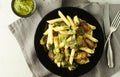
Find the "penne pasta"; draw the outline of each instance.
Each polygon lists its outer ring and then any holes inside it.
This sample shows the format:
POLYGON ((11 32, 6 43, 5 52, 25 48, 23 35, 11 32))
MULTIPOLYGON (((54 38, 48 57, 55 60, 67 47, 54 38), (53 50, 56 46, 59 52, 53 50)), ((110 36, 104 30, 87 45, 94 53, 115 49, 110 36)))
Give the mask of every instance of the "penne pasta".
POLYGON ((56 31, 62 31, 68 29, 68 27, 66 26, 56 26, 58 27, 54 27, 53 30, 56 31))
POLYGON ((70 23, 67 19, 62 13, 61 11, 58 11, 58 14, 65 23, 69 26, 70 26, 70 23))
POLYGON ((48 20, 47 22, 50 24, 57 22, 63 21, 63 19, 61 18, 55 18, 57 19, 48 20))
POLYGON ((90 35, 89 34, 85 34, 86 38, 87 38, 94 42, 98 42, 98 40, 90 35))
POLYGON ((96 27, 90 24, 87 25, 93 30, 97 29, 96 28, 96 27))
POLYGON ((77 32, 73 31, 69 30, 71 31, 58 31, 62 34, 67 35, 71 35, 76 33, 77 32))
POLYGON ((77 15, 75 16, 74 16, 73 20, 76 25, 80 24, 80 20, 77 15))
POLYGON ((67 19, 68 19, 72 27, 73 26, 75 25, 71 17, 67 15, 67 19))
POLYGON ((42 34, 47 35, 48 35, 48 29, 42 34))
POLYGON ((64 49, 65 55, 68 59, 69 53, 69 51, 68 46, 65 46, 65 51, 64 49))
POLYGON ((59 48, 59 38, 58 37, 54 37, 54 44, 55 48, 59 48))
POLYGON ((48 43, 52 45, 53 43, 53 34, 52 25, 49 25, 49 28, 48 33, 49 31, 48 36, 48 40, 49 42, 48 43))
POLYGON ((61 48, 65 46, 65 44, 66 43, 62 42, 59 44, 59 48, 61 48))
POLYGON ((71 52, 69 60, 69 63, 72 64, 73 62, 75 51, 75 49, 72 49, 71 52))
POLYGON ((69 16, 67 16, 67 18, 69 21, 71 25, 73 30, 76 30, 76 26, 73 21, 71 17, 69 16))
POLYGON ((88 53, 93 54, 94 52, 95 51, 87 47, 82 47, 79 49, 88 53))

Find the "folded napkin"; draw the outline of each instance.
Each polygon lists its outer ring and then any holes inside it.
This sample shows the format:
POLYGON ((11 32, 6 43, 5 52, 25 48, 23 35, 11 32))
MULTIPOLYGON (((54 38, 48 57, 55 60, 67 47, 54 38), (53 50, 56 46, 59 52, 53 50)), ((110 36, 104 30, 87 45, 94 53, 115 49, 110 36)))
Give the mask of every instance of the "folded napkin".
MULTIPOLYGON (((20 46, 27 63, 30 69, 33 74, 33 77, 60 77, 48 71, 40 62, 36 55, 36 53, 34 47, 34 35, 37 27, 39 23, 43 16, 47 14, 50 11, 56 8, 63 6, 63 7, 68 6, 78 7, 83 9, 87 11, 93 15, 98 21, 101 25, 102 29, 103 27, 103 13, 104 5, 102 4, 95 3, 91 3, 86 0, 52 0, 36 0, 37 4, 37 9, 33 15, 29 17, 25 18, 22 18, 16 21, 10 25, 9 26, 10 31, 12 32, 18 42, 20 46), (98 11, 100 12, 97 12, 98 11)), ((109 69, 107 65, 106 52, 103 52, 102 58, 100 60, 96 66, 89 72, 81 76, 82 77, 110 77, 115 73, 119 71, 120 65, 119 57, 120 55, 119 51, 120 49, 120 39, 119 35, 120 28, 112 35, 112 39, 111 41, 114 55, 115 63, 115 67, 111 69, 109 69)), ((120 6, 120 5, 110 5, 110 15, 111 21, 112 21, 114 17, 120 6)), ((109 26, 108 27, 109 29, 109 26)))

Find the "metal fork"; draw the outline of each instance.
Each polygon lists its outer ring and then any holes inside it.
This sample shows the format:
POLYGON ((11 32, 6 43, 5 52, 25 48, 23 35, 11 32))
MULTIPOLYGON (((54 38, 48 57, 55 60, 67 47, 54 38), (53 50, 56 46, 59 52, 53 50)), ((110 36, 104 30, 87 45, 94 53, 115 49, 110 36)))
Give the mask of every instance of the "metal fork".
POLYGON ((109 51, 108 49, 107 54, 108 66, 111 68, 115 67, 114 66, 113 58, 113 54, 110 41, 110 38, 113 32, 115 32, 118 28, 120 24, 120 11, 118 11, 115 17, 112 22, 110 27, 110 31, 104 46, 104 50, 105 50, 107 43, 108 45, 108 46, 109 51))

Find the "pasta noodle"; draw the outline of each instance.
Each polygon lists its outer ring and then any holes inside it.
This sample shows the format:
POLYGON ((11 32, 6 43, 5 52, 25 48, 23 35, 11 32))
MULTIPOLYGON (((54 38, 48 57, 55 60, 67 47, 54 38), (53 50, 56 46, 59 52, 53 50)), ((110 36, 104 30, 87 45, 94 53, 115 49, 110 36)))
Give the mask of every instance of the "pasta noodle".
POLYGON ((70 24, 66 17, 63 15, 61 11, 58 11, 58 14, 69 27, 70 25, 70 24))
POLYGON ((57 19, 48 20, 47 22, 51 24, 57 22, 64 21, 60 18, 55 18, 57 19))

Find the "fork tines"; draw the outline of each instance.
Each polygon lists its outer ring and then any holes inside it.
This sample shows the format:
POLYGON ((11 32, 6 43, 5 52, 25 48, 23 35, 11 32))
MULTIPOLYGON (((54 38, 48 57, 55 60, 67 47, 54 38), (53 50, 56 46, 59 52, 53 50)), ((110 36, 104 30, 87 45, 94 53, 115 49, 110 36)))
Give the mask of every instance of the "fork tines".
POLYGON ((120 23, 120 10, 119 10, 116 15, 114 19, 111 24, 111 26, 113 26, 117 29, 120 23))

